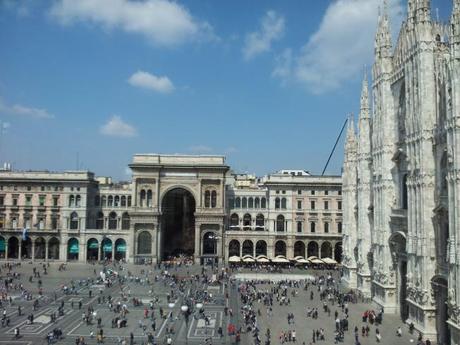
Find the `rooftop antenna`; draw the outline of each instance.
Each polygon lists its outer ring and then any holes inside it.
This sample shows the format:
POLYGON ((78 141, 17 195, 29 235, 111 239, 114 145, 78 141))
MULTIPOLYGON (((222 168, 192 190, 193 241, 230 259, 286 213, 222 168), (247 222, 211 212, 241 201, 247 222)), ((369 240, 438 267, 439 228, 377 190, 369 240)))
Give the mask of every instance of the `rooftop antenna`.
POLYGON ((346 118, 338 136, 336 140, 332 150, 330 154, 323 170, 321 176, 323 176, 327 168, 331 158, 334 152, 342 134, 345 127, 348 121, 348 118, 346 118))
POLYGON ((78 172, 80 163, 79 160, 79 152, 77 152, 76 155, 76 169, 78 172))

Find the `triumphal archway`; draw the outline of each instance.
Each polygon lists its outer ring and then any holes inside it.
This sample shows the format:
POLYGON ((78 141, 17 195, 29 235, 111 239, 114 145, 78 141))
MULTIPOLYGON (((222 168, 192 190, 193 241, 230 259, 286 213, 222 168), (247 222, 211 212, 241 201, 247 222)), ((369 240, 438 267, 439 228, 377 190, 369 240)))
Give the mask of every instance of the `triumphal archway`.
POLYGON ((136 154, 130 166, 133 176, 133 209, 131 213, 131 250, 130 255, 137 263, 150 262, 154 263, 180 256, 187 256, 192 257, 196 263, 207 261, 217 262, 223 259, 222 240, 225 214, 224 210, 225 176, 229 168, 226 164, 223 156, 136 154))

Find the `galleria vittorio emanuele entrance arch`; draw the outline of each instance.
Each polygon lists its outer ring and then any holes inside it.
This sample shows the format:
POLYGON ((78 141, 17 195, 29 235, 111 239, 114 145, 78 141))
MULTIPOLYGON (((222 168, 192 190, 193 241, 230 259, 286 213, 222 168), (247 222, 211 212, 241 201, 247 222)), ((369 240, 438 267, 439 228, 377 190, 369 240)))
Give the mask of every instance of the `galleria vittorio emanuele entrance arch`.
POLYGON ((221 156, 163 155, 151 154, 140 154, 134 156, 133 161, 130 165, 133 175, 133 187, 135 194, 133 201, 135 210, 130 213, 131 241, 135 245, 131 247, 130 255, 137 263, 150 262, 157 262, 185 255, 197 262, 220 261, 223 257, 222 242, 225 214, 224 204, 225 184, 225 176, 229 168, 225 163, 225 158, 221 156))
POLYGON ((184 255, 193 256, 195 249, 195 200, 192 194, 187 190, 183 188, 176 188, 167 192, 162 201, 161 208, 162 213, 161 218, 161 234, 162 239, 161 250, 162 248, 161 258, 166 259, 180 255, 184 255))

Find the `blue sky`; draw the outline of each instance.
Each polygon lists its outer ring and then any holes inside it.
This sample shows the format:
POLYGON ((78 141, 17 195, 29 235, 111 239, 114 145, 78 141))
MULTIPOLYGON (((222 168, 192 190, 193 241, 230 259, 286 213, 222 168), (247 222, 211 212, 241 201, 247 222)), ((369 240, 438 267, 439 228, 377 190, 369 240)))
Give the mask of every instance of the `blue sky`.
MULTIPOLYGON (((0 119, 6 125, 0 144, 0 161, 10 161, 16 169, 75 170, 79 158, 79 168, 92 170, 98 175, 110 175, 117 179, 127 179, 126 168, 134 153, 224 154, 233 170, 261 175, 283 168, 304 169, 320 174, 347 113, 358 111, 363 66, 372 64, 373 39, 380 0, 355 0, 229 1, 195 0, 184 2, 169 2, 165 0, 55 0, 0 0, 0 119)), ((406 0, 389 0, 389 10, 395 33, 405 13, 406 0)), ((450 0, 432 0, 433 17, 438 7, 441 20, 448 20, 452 6, 450 0)), ((341 141, 327 173, 340 174, 343 150, 341 141)))

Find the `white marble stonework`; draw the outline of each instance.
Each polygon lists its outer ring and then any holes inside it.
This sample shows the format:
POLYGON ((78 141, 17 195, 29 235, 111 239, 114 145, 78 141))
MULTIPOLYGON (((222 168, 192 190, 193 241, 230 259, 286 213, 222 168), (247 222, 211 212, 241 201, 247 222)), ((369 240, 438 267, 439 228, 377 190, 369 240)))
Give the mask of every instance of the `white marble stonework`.
POLYGON ((375 43, 375 59, 372 71, 372 109, 369 105, 367 77, 363 81, 358 129, 356 135, 354 124, 350 121, 346 140, 343 178, 344 220, 344 282, 369 297, 387 312, 400 314, 403 321, 413 324, 425 337, 440 344, 460 344, 460 219, 457 212, 460 208, 460 0, 453 0, 453 9, 449 24, 435 22, 431 17, 431 5, 429 0, 408 0, 407 5, 407 19, 403 22, 396 44, 391 43, 390 22, 386 7, 379 19, 375 43))

